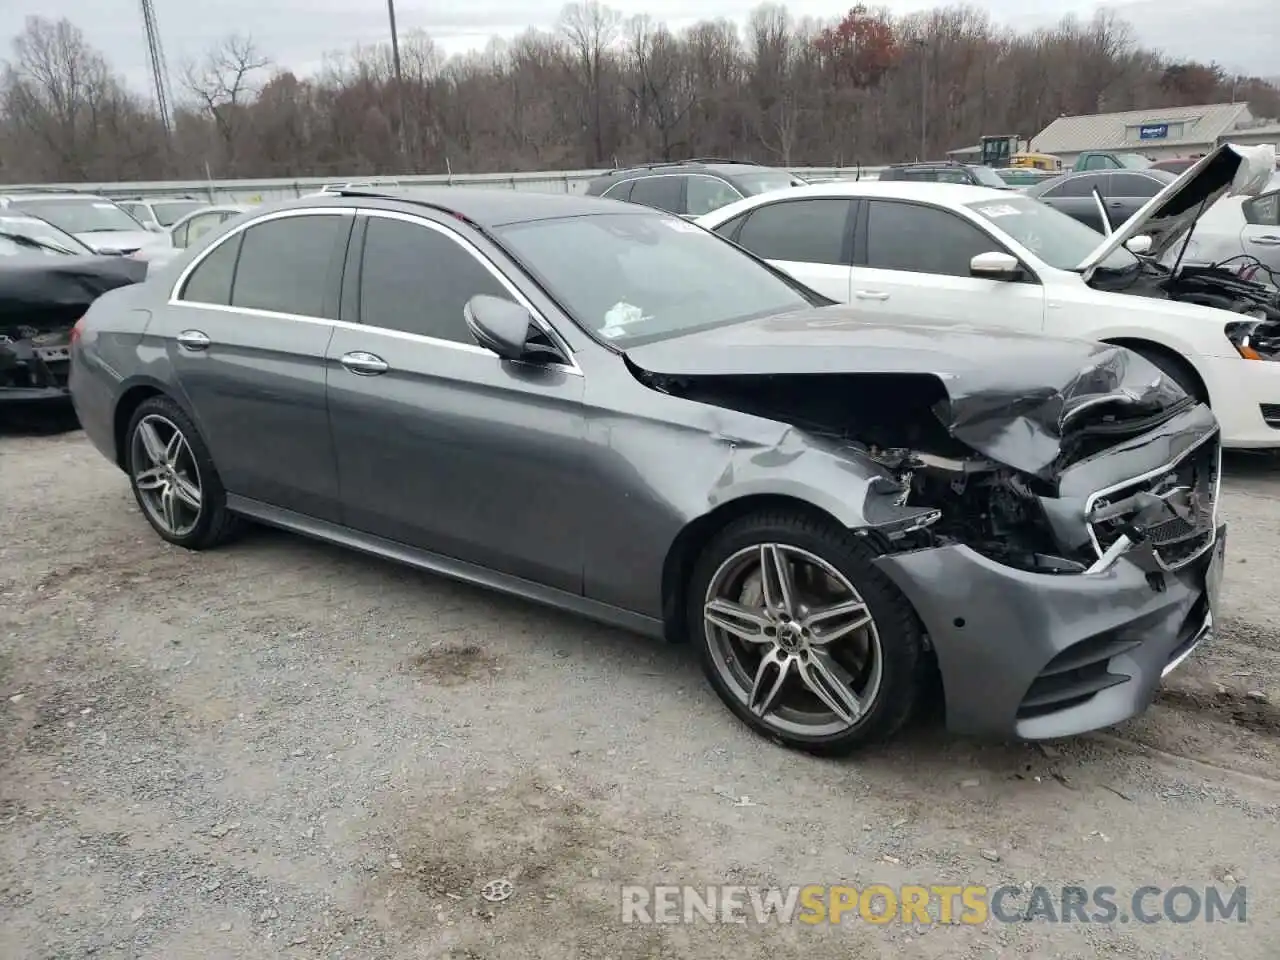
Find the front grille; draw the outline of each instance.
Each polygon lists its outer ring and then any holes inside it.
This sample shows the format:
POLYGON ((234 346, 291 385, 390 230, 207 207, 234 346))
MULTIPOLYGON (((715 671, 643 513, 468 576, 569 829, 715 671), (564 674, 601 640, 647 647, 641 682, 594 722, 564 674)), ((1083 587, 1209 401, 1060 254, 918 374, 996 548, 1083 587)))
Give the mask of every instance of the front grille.
POLYGON ((1123 535, 1137 533, 1154 548, 1156 559, 1165 570, 1173 571, 1191 563, 1213 545, 1216 535, 1216 515, 1221 466, 1221 439, 1215 432, 1172 464, 1152 473, 1093 494, 1085 505, 1090 535, 1096 554, 1100 557, 1123 535))
POLYGON ((1272 428, 1280 429, 1280 404, 1265 404, 1260 404, 1260 411, 1265 423, 1272 428))

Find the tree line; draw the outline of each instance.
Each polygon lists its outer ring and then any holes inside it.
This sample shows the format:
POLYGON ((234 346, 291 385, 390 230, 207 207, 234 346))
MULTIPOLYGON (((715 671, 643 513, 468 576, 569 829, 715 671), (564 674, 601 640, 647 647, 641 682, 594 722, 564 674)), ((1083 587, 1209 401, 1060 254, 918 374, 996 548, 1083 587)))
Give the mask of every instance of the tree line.
POLYGON ((1173 62, 1134 43, 1131 26, 1105 11, 1086 22, 1068 16, 1054 27, 1023 34, 999 27, 975 7, 951 6, 900 17, 858 6, 834 23, 797 18, 771 2, 754 9, 744 30, 728 20, 709 21, 678 33, 644 15, 627 19, 604 3, 587 0, 565 6, 554 31, 532 31, 463 56, 445 57, 427 33, 412 32, 400 39, 401 83, 396 80, 390 43, 360 47, 328 60, 315 76, 299 77, 246 35, 229 35, 174 71, 172 116, 165 120, 150 97, 134 91, 72 21, 29 17, 0 73, 0 182, 59 182, 483 172, 596 168, 641 161, 714 156, 793 166, 870 165, 920 158, 933 159, 988 134, 1032 136, 1058 116, 1238 100, 1248 102, 1255 116, 1280 117, 1280 88, 1260 78, 1230 76, 1214 62, 1173 62))

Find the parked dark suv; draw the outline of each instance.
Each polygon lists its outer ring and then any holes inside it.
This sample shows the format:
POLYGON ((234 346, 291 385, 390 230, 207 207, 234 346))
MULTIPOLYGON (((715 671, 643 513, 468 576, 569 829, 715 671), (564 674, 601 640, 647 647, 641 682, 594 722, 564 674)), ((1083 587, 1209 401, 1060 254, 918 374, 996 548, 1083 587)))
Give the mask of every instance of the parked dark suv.
POLYGON ((1012 189, 990 166, 945 162, 924 162, 895 164, 881 171, 879 179, 889 181, 939 182, 969 184, 999 189, 1012 189))
POLYGON ((586 189, 587 194, 638 203, 688 217, 700 216, 745 197, 805 185, 805 181, 786 170, 745 161, 700 158, 683 161, 656 163, 614 170, 592 180, 586 189))

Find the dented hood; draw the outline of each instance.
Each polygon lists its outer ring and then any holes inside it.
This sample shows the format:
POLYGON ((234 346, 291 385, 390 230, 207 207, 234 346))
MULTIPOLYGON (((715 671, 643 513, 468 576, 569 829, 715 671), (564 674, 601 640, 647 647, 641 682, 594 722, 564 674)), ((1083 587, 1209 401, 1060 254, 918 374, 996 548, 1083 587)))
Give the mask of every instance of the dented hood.
POLYGON ((1276 168, 1276 153, 1274 145, 1245 146, 1227 143, 1219 146, 1199 160, 1174 181, 1170 183, 1113 232, 1104 238, 1089 256, 1076 267, 1088 281, 1097 265, 1130 240, 1139 235, 1151 236, 1152 246, 1147 255, 1158 260, 1191 231, 1200 216, 1224 195, 1252 196, 1264 191, 1276 168))
POLYGON ((879 314, 873 323, 855 308, 841 305, 781 314, 639 346, 624 352, 628 361, 645 372, 671 377, 730 377, 816 374, 912 374, 933 376, 942 384, 948 399, 933 410, 952 435, 982 455, 1021 471, 1049 479, 1062 450, 1064 436, 1109 412, 1124 420, 1154 415, 1186 400, 1184 392, 1147 360, 1126 349, 1099 343, 956 325, 939 325, 911 318, 879 314))
POLYGON ((41 254, 25 254, 0 258, 0 323, 33 323, 44 312, 56 313, 68 310, 85 310, 99 296, 107 291, 141 281, 146 276, 147 264, 128 258, 113 256, 53 256, 41 254))

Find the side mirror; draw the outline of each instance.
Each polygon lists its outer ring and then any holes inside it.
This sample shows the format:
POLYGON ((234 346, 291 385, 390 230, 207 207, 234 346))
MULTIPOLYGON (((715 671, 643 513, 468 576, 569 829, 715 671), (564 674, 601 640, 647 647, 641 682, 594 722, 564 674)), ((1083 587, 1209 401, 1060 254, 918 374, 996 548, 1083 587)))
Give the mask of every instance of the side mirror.
POLYGON ((552 335, 540 327, 526 308, 506 298, 487 295, 476 295, 463 308, 464 319, 473 336, 480 345, 494 352, 504 361, 521 361, 528 364, 572 364, 552 335))
POLYGON ((992 251, 976 255, 970 261, 970 272, 973 277, 1005 281, 1010 281, 1020 279, 1024 273, 1018 259, 1006 253, 992 251))
POLYGON ((1145 255, 1151 251, 1153 244, 1152 238, 1148 235, 1140 235, 1132 238, 1125 244, 1126 248, 1131 252, 1137 255, 1145 255))

